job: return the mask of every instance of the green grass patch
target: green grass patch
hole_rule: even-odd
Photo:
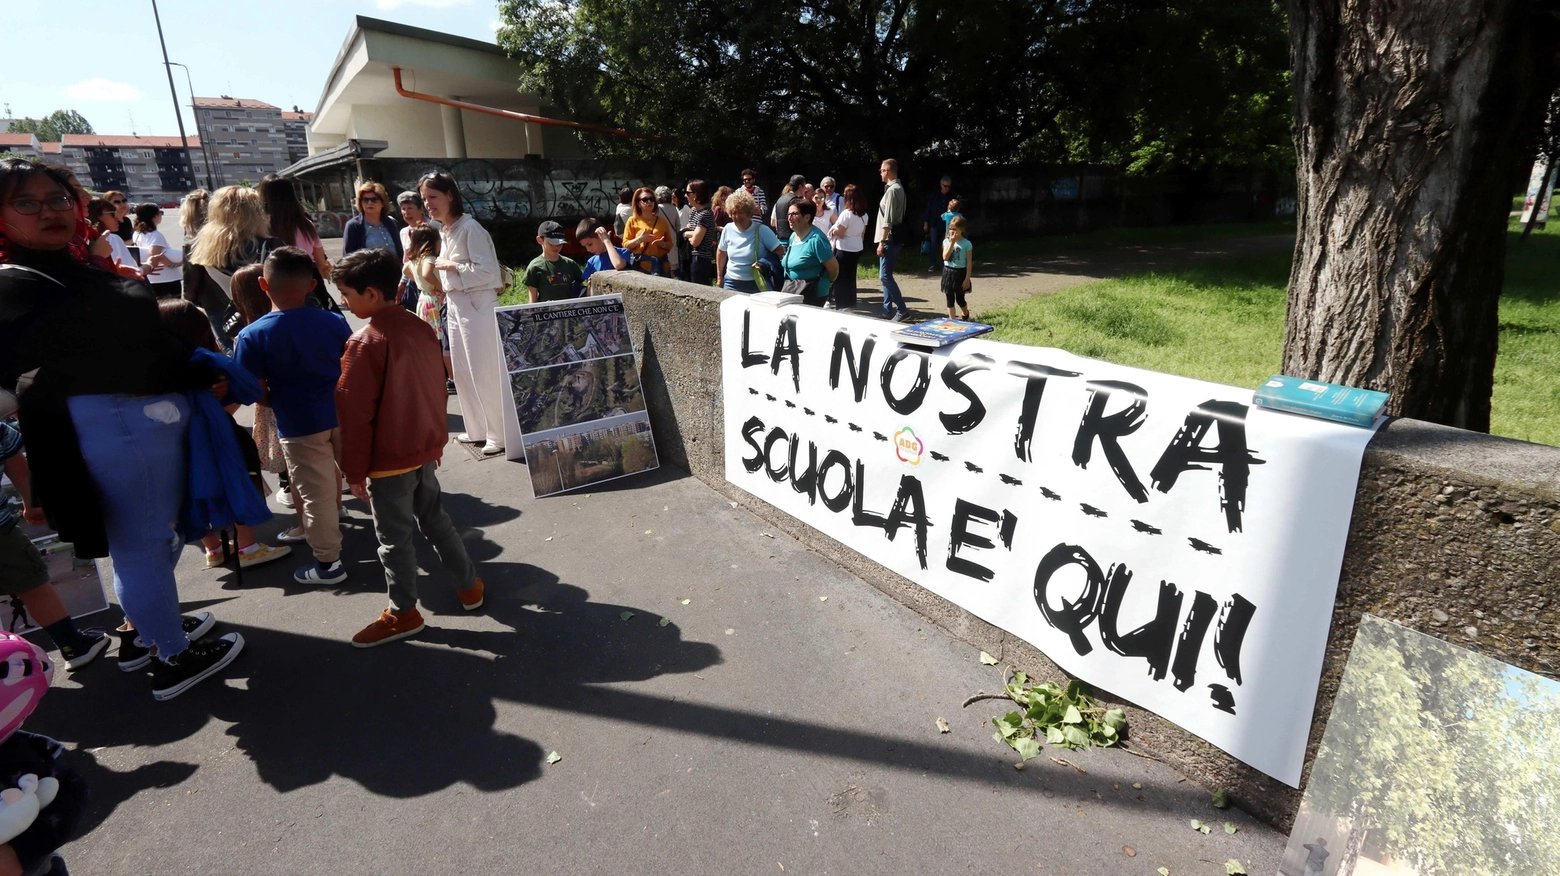
[[[1118,363],[1234,385],[1253,387],[1280,368],[1290,254],[1286,252],[1234,258],[1170,271],[1107,280],[1032,299],[982,317],[996,327],[994,338],[1017,343],[1053,347]],[[1513,220],[1508,238],[1507,275],[1500,310],[1500,348],[1496,366],[1492,424],[1493,434],[1560,446],[1560,324],[1560,222],[1519,242],[1520,226]]]

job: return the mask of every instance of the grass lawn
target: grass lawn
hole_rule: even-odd
[[[1239,386],[1255,386],[1280,368],[1290,256],[1289,252],[1225,260],[1173,271],[1107,280],[1031,300],[981,317],[996,327],[994,338],[1025,344],[1057,347],[1090,357]],[[1496,367],[1492,431],[1498,435],[1560,446],[1560,299],[1560,221],[1520,243],[1516,221],[1508,237],[1507,276],[1500,312],[1500,349]]]

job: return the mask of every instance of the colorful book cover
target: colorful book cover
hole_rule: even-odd
[[[916,325],[902,328],[893,333],[894,338],[903,343],[921,346],[941,347],[963,339],[984,334],[993,331],[992,325],[956,319],[940,319],[920,323]]]
[[[1297,413],[1363,427],[1370,427],[1382,413],[1389,398],[1388,393],[1333,384],[1282,375],[1274,375],[1254,392],[1253,404],[1287,412]]]

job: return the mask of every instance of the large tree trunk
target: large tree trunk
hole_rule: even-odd
[[[1289,292],[1283,369],[1292,375],[1389,391],[1392,414],[1488,431],[1512,170],[1532,144],[1556,81],[1558,21],[1553,0],[1288,0],[1294,75],[1298,234]]]

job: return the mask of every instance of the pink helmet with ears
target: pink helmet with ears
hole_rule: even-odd
[[[50,685],[53,667],[45,652],[22,637],[8,633],[0,633],[0,741],[9,738],[35,709]]]

